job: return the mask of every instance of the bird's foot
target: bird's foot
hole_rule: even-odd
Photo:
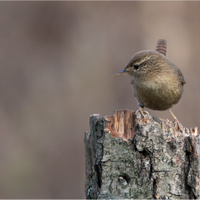
[[[138,110],[136,111],[136,115],[137,115],[139,111],[140,113],[144,119],[146,114],[147,116],[148,112],[146,110],[145,112],[141,106],[140,106]]]
[[[170,109],[169,110],[171,114],[174,119],[174,121],[175,121],[177,125],[179,130],[183,133],[184,133],[184,129],[183,125],[179,122],[175,115],[174,115]]]

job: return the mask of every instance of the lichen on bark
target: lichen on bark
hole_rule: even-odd
[[[197,129],[193,130],[185,129],[184,133],[178,131],[174,123],[166,120],[155,118],[145,112],[145,114],[128,110],[120,110],[115,112],[113,116],[100,117],[99,115],[92,115],[90,119],[90,132],[85,133],[86,170],[86,181],[85,186],[86,198],[99,199],[127,198],[140,199],[182,199],[199,198],[199,141],[200,141]]]

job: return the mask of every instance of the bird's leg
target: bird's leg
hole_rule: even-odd
[[[171,114],[174,119],[174,120],[177,124],[179,129],[183,134],[184,130],[183,132],[183,126],[182,125],[178,120],[171,110],[170,108],[169,110]]]

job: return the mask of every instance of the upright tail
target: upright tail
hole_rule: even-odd
[[[164,39],[159,39],[157,43],[156,50],[157,52],[161,53],[166,56],[167,52],[167,41]]]

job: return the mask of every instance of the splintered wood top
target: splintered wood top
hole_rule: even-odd
[[[105,116],[106,124],[106,128],[110,133],[112,137],[120,137],[126,140],[129,139],[133,139],[136,133],[135,132],[135,127],[134,129],[135,123],[135,112],[132,110],[116,110],[112,116]]]

